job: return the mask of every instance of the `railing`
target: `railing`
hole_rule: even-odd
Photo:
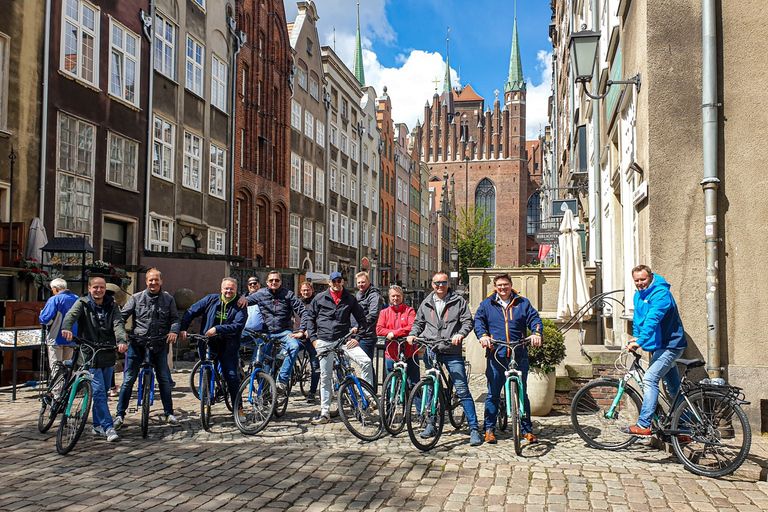
[[[594,296],[585,304],[570,318],[561,326],[558,330],[564,334],[578,323],[579,325],[579,333],[580,353],[591,361],[591,357],[584,352],[584,330],[581,324],[585,316],[592,315],[594,309],[602,312],[599,316],[603,317],[602,310],[608,305],[613,304],[621,306],[622,310],[625,308],[624,302],[616,297],[611,296],[614,294],[624,293],[623,288],[611,291],[601,293]]]

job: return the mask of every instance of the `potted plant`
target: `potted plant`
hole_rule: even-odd
[[[535,416],[546,416],[551,411],[554,399],[556,378],[555,369],[565,358],[566,354],[564,340],[564,336],[550,319],[542,319],[543,326],[542,339],[542,345],[537,347],[533,346],[528,347],[530,369],[527,382],[529,400],[531,405],[531,414]]]
[[[131,284],[132,280],[125,270],[102,260],[97,260],[92,262],[86,272],[89,277],[97,276],[102,277],[107,281],[116,284],[124,289]]]

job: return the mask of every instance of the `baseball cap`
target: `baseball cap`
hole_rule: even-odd
[[[343,277],[341,273],[339,272],[332,272],[329,277],[329,280],[339,279],[343,279]]]

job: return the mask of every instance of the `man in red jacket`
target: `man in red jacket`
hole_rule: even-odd
[[[395,361],[399,361],[399,345],[392,338],[406,338],[410,332],[415,319],[415,310],[403,303],[403,289],[397,285],[391,285],[389,289],[389,300],[391,305],[380,312],[376,327],[376,335],[386,337],[385,362],[387,374],[393,370]],[[420,380],[420,372],[417,354],[417,346],[401,343],[407,359],[407,366],[406,370],[409,386],[414,387]]]

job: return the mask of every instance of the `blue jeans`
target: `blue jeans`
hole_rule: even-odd
[[[660,349],[653,352],[649,367],[643,379],[643,403],[637,423],[639,427],[646,428],[650,427],[654,413],[657,407],[659,392],[659,380],[663,381],[667,393],[673,398],[680,389],[680,378],[676,362],[682,355],[684,349]]]
[[[437,360],[443,364],[447,369],[451,380],[460,399],[465,413],[470,430],[478,430],[478,424],[474,401],[469,390],[465,368],[465,362],[464,357],[460,354],[437,354]]]
[[[506,380],[505,372],[508,367],[510,362],[510,358],[499,355],[500,364],[493,356],[489,357],[486,372],[486,376],[488,384],[488,390],[485,403],[484,429],[495,431],[498,414],[500,394]],[[527,378],[529,371],[529,363],[527,358],[518,362],[518,368],[522,373],[521,377],[524,400],[524,415],[521,421],[521,431],[523,434],[532,432],[532,424],[530,418],[530,404],[527,393]],[[507,397],[507,400],[517,400],[517,397]]]
[[[109,388],[114,371],[114,366],[106,368],[91,368],[93,397],[92,408],[92,418],[94,427],[102,427],[105,431],[110,428],[114,428],[111,414],[109,410],[107,395],[107,389]]]
[[[126,364],[124,372],[124,379],[120,391],[116,414],[124,418],[133,390],[134,384],[139,374],[140,368],[144,360],[146,348],[136,347],[131,343],[126,354]],[[150,362],[154,367],[165,415],[173,414],[173,406],[171,392],[171,376],[167,361],[168,346],[166,345],[159,351],[150,351]]]
[[[316,394],[320,378],[320,364],[315,347],[310,341],[307,340],[303,342],[303,346],[309,358],[311,373],[309,394]]]
[[[274,334],[270,334],[268,338],[277,338],[283,341],[283,350],[286,354],[283,364],[280,370],[276,381],[287,385],[291,376],[295,364],[298,357],[299,348],[299,339],[287,336],[293,332],[287,330],[280,333]],[[264,354],[270,354],[272,350],[272,342],[267,342],[264,346]]]
[[[359,339],[359,345],[368,356],[372,363],[375,361],[374,355],[376,349],[377,337],[372,339],[365,340],[363,339]],[[374,389],[374,392],[378,393],[378,377],[376,373],[375,364],[372,364],[373,380],[372,385]]]
[[[420,367],[417,353],[414,356],[406,359],[406,373],[409,389],[412,389],[420,380]],[[395,361],[390,359],[385,359],[385,365],[387,374],[391,373],[394,368]]]
[[[223,343],[219,337],[208,341],[211,351],[213,360],[219,363],[221,367],[221,371],[226,382],[232,403],[234,405],[240,384],[240,380],[238,372],[240,340],[234,336],[227,336]],[[198,350],[201,360],[205,360],[205,353],[203,349],[202,343],[198,342]]]

